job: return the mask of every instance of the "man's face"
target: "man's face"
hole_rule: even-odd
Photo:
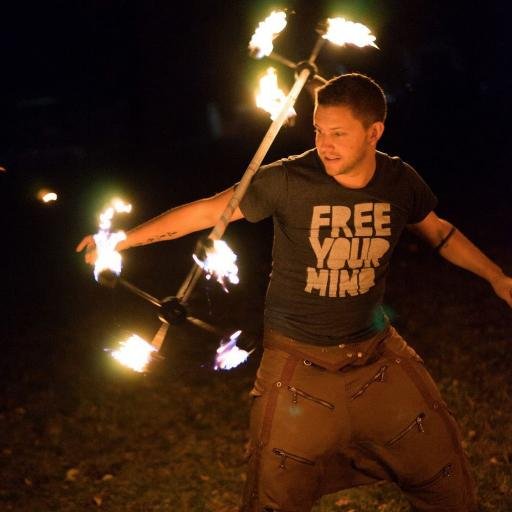
[[[376,145],[373,130],[375,123],[367,129],[359,119],[354,116],[350,107],[342,105],[330,106],[317,105],[314,115],[315,143],[318,153],[328,175],[333,176],[350,174],[358,171],[360,165],[367,161],[368,157],[374,153]]]

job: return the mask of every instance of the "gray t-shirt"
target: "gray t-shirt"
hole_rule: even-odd
[[[353,342],[366,338],[383,329],[387,321],[381,307],[391,255],[406,224],[421,222],[435,207],[438,201],[431,190],[413,168],[396,157],[377,151],[377,168],[371,180],[364,188],[352,189],[344,187],[326,173],[315,149],[298,156],[293,156],[262,167],[254,177],[240,205],[240,209],[249,221],[256,222],[273,215],[274,228],[273,265],[265,305],[265,325],[300,341],[318,345],[333,345],[342,342]]]

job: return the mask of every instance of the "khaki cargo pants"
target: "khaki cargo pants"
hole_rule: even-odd
[[[457,425],[421,359],[391,327],[369,340],[360,343],[327,347],[313,347],[284,336],[272,330],[266,330],[264,338],[264,352],[252,393],[254,399],[251,415],[251,431],[249,467],[241,512],[277,511],[282,512],[308,512],[320,496],[344,489],[384,480],[395,482],[401,489],[415,511],[469,512],[476,510],[474,486],[461,445]]]

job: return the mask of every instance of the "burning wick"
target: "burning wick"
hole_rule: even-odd
[[[369,46],[378,47],[375,43],[376,37],[371,32],[369,28],[362,24],[349,21],[340,17],[335,18],[327,18],[327,31],[322,37],[337,45],[353,44],[359,47]]]
[[[217,350],[215,359],[214,370],[229,370],[238,366],[242,363],[246,361],[248,357],[253,351],[248,352],[237,347],[236,343],[242,331],[238,330],[230,336],[227,342],[223,343],[223,339]]]
[[[287,23],[285,11],[273,11],[264,21],[259,23],[249,43],[249,48],[254,57],[259,59],[270,54],[273,49],[273,41],[281,31],[285,28]]]
[[[152,359],[158,352],[161,347],[168,330],[169,325],[167,322],[163,322],[150,344],[142,338],[134,334],[124,341],[120,342],[120,348],[116,350],[105,349],[111,352],[111,355],[123,365],[139,373],[144,372]]]
[[[144,371],[149,363],[150,362],[152,353],[157,351],[156,347],[146,341],[137,335],[133,334],[127,340],[120,342],[120,348],[116,350],[111,351],[111,355],[123,365],[139,373]]]
[[[126,238],[125,234],[122,230],[111,234],[112,219],[115,213],[129,213],[132,207],[119,199],[113,199],[109,207],[104,211],[100,215],[99,232],[93,236],[96,245],[97,257],[94,270],[94,274],[97,281],[100,273],[105,270],[111,270],[119,276],[122,268],[122,259],[120,253],[115,250],[118,243]]]
[[[207,280],[214,276],[226,292],[228,291],[224,283],[226,279],[233,284],[238,284],[239,280],[238,275],[238,268],[235,263],[237,257],[225,242],[221,240],[213,240],[214,243],[205,248],[206,257],[203,262],[193,253],[193,258],[197,265],[201,267],[205,271]]]
[[[274,120],[279,114],[286,99],[285,93],[278,87],[276,70],[271,66],[267,70],[265,75],[260,78],[259,89],[256,95],[256,105],[270,114],[272,120]],[[288,118],[296,116],[296,112],[291,106],[287,114]]]

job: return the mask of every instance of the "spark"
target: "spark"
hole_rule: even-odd
[[[126,238],[126,234],[123,231],[111,232],[112,220],[115,213],[130,213],[132,206],[119,199],[114,199],[108,207],[100,214],[99,229],[98,233],[93,236],[96,246],[97,257],[94,270],[95,279],[98,280],[99,274],[106,269],[111,270],[118,275],[121,273],[122,265],[122,259],[120,253],[115,250],[118,243]]]
[[[260,22],[251,39],[249,44],[249,48],[254,57],[259,59],[270,54],[273,49],[273,41],[286,26],[287,22],[286,17],[286,13],[283,11],[273,11],[264,21]]]
[[[206,272],[206,278],[210,279],[213,275],[227,293],[228,290],[225,285],[226,278],[231,284],[238,284],[239,280],[238,275],[238,268],[235,262],[237,257],[225,242],[221,240],[213,240],[213,243],[205,249],[206,256],[204,262],[194,254],[192,259]]]
[[[146,368],[150,361],[152,353],[157,351],[156,347],[146,341],[137,335],[133,334],[127,340],[120,342],[120,348],[116,350],[111,351],[111,355],[123,365],[137,372],[143,372]]]
[[[246,361],[248,357],[253,351],[248,352],[239,348],[236,344],[239,337],[242,332],[243,331],[239,330],[232,334],[226,342],[221,341],[221,343],[216,352],[214,368],[216,370],[229,370],[238,366],[242,363]]]
[[[372,46],[378,49],[378,47],[375,43],[376,37],[372,34],[370,29],[361,23],[352,22],[340,17],[335,18],[327,18],[327,31],[322,37],[337,45],[353,44],[359,47]]]
[[[276,71],[273,67],[269,67],[267,70],[265,75],[260,78],[259,89],[256,95],[256,105],[270,114],[272,120],[274,120],[279,114],[286,99],[286,95],[279,87],[277,81],[277,76]],[[291,106],[288,112],[288,118],[296,116],[296,112]]]

